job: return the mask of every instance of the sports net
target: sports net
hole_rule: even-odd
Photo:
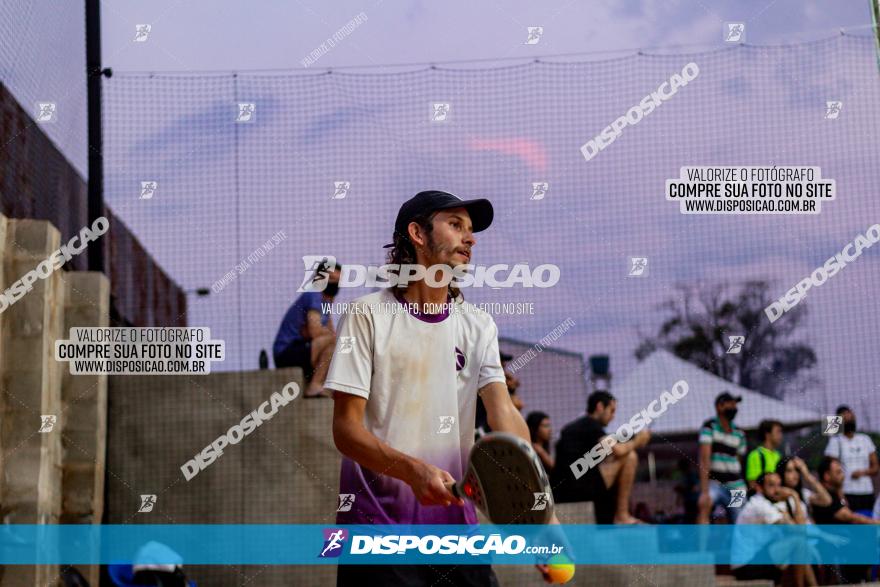
[[[67,2],[63,4],[22,0],[11,0],[0,5],[0,83],[7,87],[28,114],[37,121],[41,103],[54,105],[42,108],[45,116],[54,115],[41,128],[66,157],[81,176],[87,178],[87,99],[85,53],[85,10],[83,2]]]
[[[656,336],[663,316],[658,304],[683,301],[677,282],[742,285],[757,278],[769,280],[768,299],[777,299],[875,221],[880,90],[873,38],[845,35],[815,42],[775,47],[741,46],[689,55],[636,55],[607,61],[538,63],[474,70],[438,68],[392,73],[116,74],[104,84],[106,199],[163,267],[187,289],[209,288],[210,296],[190,299],[189,325],[211,327],[213,338],[225,339],[228,358],[219,370],[255,370],[260,349],[269,351],[280,322],[304,276],[303,256],[332,254],[343,264],[381,265],[399,203],[425,188],[490,198],[496,210],[492,228],[477,236],[474,263],[552,263],[559,266],[561,279],[553,288],[475,288],[465,291],[469,302],[531,304],[529,311],[493,314],[510,353],[522,353],[568,319],[574,325],[519,371],[526,409],[550,413],[555,432],[582,414],[588,388],[583,356],[610,355],[613,393],[634,373],[636,390],[620,396],[619,423],[682,376],[678,363],[663,360],[639,374],[635,353],[643,335]],[[138,445],[139,462],[109,462],[108,492],[132,497],[136,470],[160,471],[155,487],[168,487],[166,500],[223,504],[201,510],[211,520],[221,510],[224,521],[253,522],[279,510],[279,485],[255,482],[269,473],[316,490],[294,501],[302,522],[328,517],[320,490],[336,484],[285,453],[329,441],[329,420],[313,421],[297,447],[249,437],[260,460],[221,459],[211,467],[215,483],[180,482],[179,466],[225,429],[202,429],[199,419],[213,409],[232,424],[253,408],[252,376],[245,374],[223,391],[201,389],[198,380],[160,401],[144,378],[126,378],[125,410],[157,416],[153,434],[132,438],[133,430],[119,424],[108,444]],[[808,296],[808,316],[794,334],[816,354],[810,383],[783,374],[784,364],[748,389],[757,394],[786,386],[785,403],[743,402],[741,423],[753,428],[762,417],[777,417],[795,426],[818,421],[841,400],[852,404],[866,429],[880,422],[880,409],[870,395],[880,377],[875,348],[879,322],[873,292],[880,283],[876,254],[866,254]],[[663,196],[666,180],[678,177],[681,166],[813,166],[836,181],[838,199],[825,202],[819,215],[685,215]],[[726,385],[694,375],[693,395],[670,411],[668,427],[660,433],[654,484],[646,460],[640,467],[642,486],[659,488],[671,508],[676,507],[669,482],[676,458],[694,462],[696,429],[714,413],[712,400]],[[700,75],[587,162],[580,148],[690,62],[698,63]],[[804,439],[789,435],[790,448],[825,445],[815,428]],[[638,278],[630,277],[632,258],[648,258],[647,271]],[[366,289],[343,289],[336,301],[351,301]],[[160,435],[176,444],[166,450],[150,450]],[[743,356],[750,356],[750,331],[726,333],[746,335]],[[174,415],[175,426],[166,429],[161,410]],[[238,498],[217,496],[224,482]],[[792,406],[809,415],[792,420]]]

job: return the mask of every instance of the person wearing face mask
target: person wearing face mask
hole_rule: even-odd
[[[336,333],[330,313],[324,311],[324,304],[331,303],[338,292],[341,273],[341,267],[338,263],[331,267],[328,262],[316,269],[315,278],[328,274],[328,279],[323,291],[308,291],[301,294],[287,311],[280,326],[273,345],[274,360],[276,368],[301,367],[309,383],[303,395],[307,398],[328,397],[323,389],[325,380],[336,343]]]
[[[699,433],[699,450],[700,494],[698,502],[698,524],[709,524],[711,514],[718,504],[726,508],[729,522],[734,524],[741,509],[736,501],[732,501],[732,491],[744,491],[746,487],[741,459],[745,456],[747,445],[745,433],[733,424],[737,411],[737,404],[742,400],[742,396],[734,396],[728,392],[722,392],[715,399],[716,417],[705,421]]]
[[[843,492],[851,510],[870,517],[874,499],[874,490],[871,477],[880,472],[875,446],[868,435],[857,432],[856,419],[852,410],[847,405],[840,405],[835,413],[842,418],[842,433],[831,436],[825,450],[824,454],[838,459],[841,463],[845,476],[843,484]]]

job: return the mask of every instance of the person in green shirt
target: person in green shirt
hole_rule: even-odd
[[[746,480],[750,488],[754,490],[757,479],[762,473],[774,472],[781,458],[781,454],[778,449],[782,446],[783,439],[783,424],[776,420],[762,420],[759,425],[759,434],[762,439],[762,444],[748,454],[746,460]]]

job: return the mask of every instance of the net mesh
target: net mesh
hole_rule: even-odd
[[[55,103],[55,120],[40,127],[67,158],[82,178],[88,176],[87,155],[87,99],[85,53],[85,10],[83,1],[60,4],[39,1],[11,0],[0,5],[0,82],[10,90],[25,111],[36,119],[39,103]],[[47,31],[51,31],[51,42],[47,42]]]
[[[672,287],[676,281],[702,279],[734,282],[758,276],[770,279],[779,295],[861,231],[875,206],[870,191],[877,174],[875,141],[877,77],[872,38],[847,35],[805,44],[779,47],[739,47],[692,55],[643,55],[589,63],[539,63],[475,71],[434,69],[392,74],[331,73],[325,74],[144,75],[119,73],[105,83],[106,199],[171,275],[188,289],[215,286],[211,295],[194,301],[190,324],[211,326],[214,336],[228,341],[228,358],[220,369],[255,368],[260,349],[267,349],[303,275],[302,255],[333,254],[343,263],[380,264],[399,203],[426,186],[491,198],[497,212],[491,230],[477,236],[475,263],[552,262],[561,268],[562,280],[553,288],[471,289],[465,293],[470,302],[531,302],[533,315],[494,315],[502,336],[535,342],[570,316],[578,324],[555,344],[584,354],[609,353],[618,378],[634,368],[638,333],[655,333],[655,304],[681,295]],[[663,184],[685,165],[815,165],[836,182],[841,196],[816,216],[685,216],[663,198]],[[811,341],[820,356],[818,371],[823,382],[860,394],[876,385],[872,367],[851,369],[869,356],[874,313],[862,312],[871,301],[863,294],[877,278],[867,257],[811,300],[811,326],[823,335]],[[587,163],[578,148],[691,60],[700,66],[699,77]],[[823,411],[832,403],[818,385],[793,401]],[[648,256],[651,270],[644,280],[626,278],[629,256]],[[245,260],[281,230],[286,240],[253,263]],[[836,121],[824,118],[827,100],[841,100],[844,114]],[[236,122],[241,103],[254,104],[251,122]],[[446,122],[432,121],[436,103],[449,104]],[[535,181],[550,184],[544,199],[533,199]],[[152,198],[141,198],[143,180],[157,182]],[[348,301],[365,291],[344,289],[336,301]],[[337,181],[350,183],[345,197],[334,198]],[[878,417],[873,405],[862,405],[869,420]],[[220,283],[231,270],[235,279]]]
[[[588,63],[536,63],[476,70],[431,69],[396,73],[198,74],[117,74],[104,82],[106,200],[165,269],[187,289],[210,288],[210,296],[190,300],[189,325],[211,327],[213,338],[225,339],[228,358],[218,369],[238,372],[256,368],[259,350],[268,349],[303,277],[302,256],[331,254],[344,263],[381,264],[399,204],[416,192],[430,187],[490,199],[496,209],[492,228],[476,236],[475,263],[556,263],[562,276],[555,288],[468,289],[468,301],[531,304],[529,313],[494,313],[504,348],[517,356],[569,319],[575,324],[519,372],[526,409],[548,412],[555,431],[582,414],[588,389],[583,356],[610,354],[613,386],[638,366],[634,354],[641,334],[655,334],[659,325],[658,303],[679,298],[676,282],[770,280],[777,298],[867,228],[876,212],[878,75],[872,38],[847,35],[805,44],[776,47],[739,47],[689,55],[640,55]],[[179,466],[283,383],[266,380],[254,395],[254,376],[242,374],[221,390],[184,382],[156,393],[156,378],[117,378],[126,393],[112,400],[110,444],[123,447],[108,465],[111,519],[131,522],[131,498],[142,485],[158,489],[160,503],[209,503],[198,511],[211,520],[317,522],[332,518],[336,477],[299,457],[320,445],[331,454],[329,411],[292,416],[294,430],[271,445],[262,431],[246,441],[239,456],[220,460],[203,474],[215,482],[180,482]],[[880,325],[872,292],[878,284],[877,256],[870,253],[809,296],[809,319],[799,332],[817,353],[816,384],[785,401],[820,417],[841,399],[852,403],[869,427],[877,421],[875,335]],[[815,216],[686,216],[663,197],[665,182],[686,166],[817,166],[837,183],[838,197]],[[579,148],[691,61],[699,65],[700,75],[587,163]],[[710,401],[690,401],[674,408],[700,420],[714,415]],[[119,409],[156,418],[153,430],[118,419]],[[628,277],[630,257],[648,257],[649,272],[641,280]],[[695,429],[689,443],[667,450],[670,458],[695,459]],[[826,119],[826,102],[843,102],[839,118]],[[254,253],[281,230],[284,240],[263,254]],[[778,403],[763,415],[784,418],[787,404]],[[343,289],[336,301],[349,301],[366,291]],[[675,507],[671,486],[654,500]],[[156,182],[147,198],[142,182]],[[125,462],[134,449],[142,461]],[[165,428],[173,411],[178,425]],[[535,184],[549,184],[541,198]],[[284,493],[286,475],[295,491]],[[805,443],[822,444],[815,433]],[[643,461],[640,480],[650,475]]]

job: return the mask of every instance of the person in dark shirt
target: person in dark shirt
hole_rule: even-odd
[[[880,521],[871,518],[854,512],[850,509],[842,490],[844,479],[844,473],[840,461],[836,458],[826,456],[820,464],[817,471],[819,480],[832,497],[831,504],[825,507],[813,504],[813,517],[816,524],[880,524]]]
[[[837,458],[826,456],[821,462],[817,470],[819,481],[831,495],[831,502],[828,506],[813,505],[813,519],[817,525],[860,524],[880,524],[880,520],[876,520],[854,512],[850,509],[843,492],[843,488],[845,476],[841,463]],[[840,565],[839,575],[845,583],[857,583],[865,581],[870,567],[866,565]]]
[[[610,453],[597,464],[584,470],[574,462],[582,460],[608,435],[604,428],[613,420],[616,410],[616,399],[607,391],[595,391],[588,398],[587,415],[567,424],[563,429],[556,447],[556,465],[550,477],[555,500],[560,503],[586,501],[594,501],[596,519],[599,524],[630,524],[641,523],[629,513],[629,500],[637,466],[636,449],[646,446],[651,436],[646,428],[626,442],[619,442],[612,447]]]

